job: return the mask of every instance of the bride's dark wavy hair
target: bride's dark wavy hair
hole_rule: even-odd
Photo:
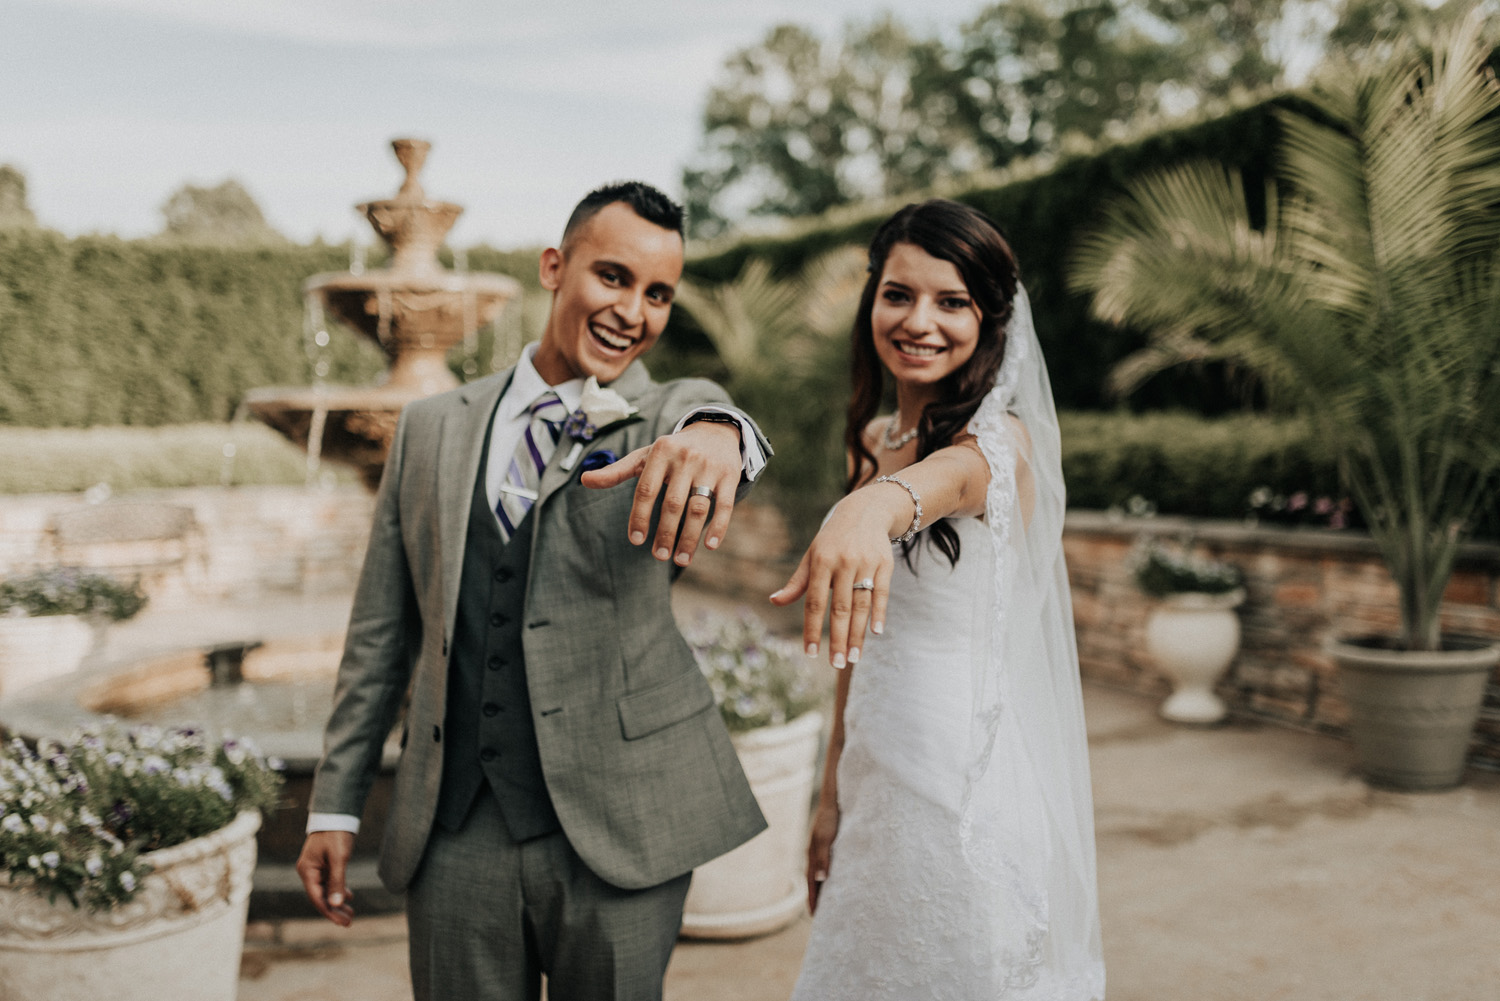
[[[1006,327],[1011,317],[1019,277],[1016,259],[998,225],[980,210],[944,198],[906,205],[879,228],[870,245],[868,273],[852,332],[851,359],[852,394],[847,413],[845,442],[853,461],[846,494],[867,482],[879,465],[864,441],[863,430],[875,416],[885,392],[885,371],[874,348],[871,313],[891,248],[900,243],[912,244],[934,257],[953,263],[981,314],[978,345],[970,359],[942,382],[937,400],[925,407],[918,420],[918,460],[950,444],[962,432],[993,385],[1004,355]],[[942,519],[924,534],[955,565],[961,546],[955,529]],[[903,549],[909,560],[912,542]]]

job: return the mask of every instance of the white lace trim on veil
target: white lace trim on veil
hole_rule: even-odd
[[[1103,997],[1104,977],[1099,931],[1091,794],[1071,604],[1060,541],[1065,504],[1056,413],[1025,290],[1018,287],[1001,370],[969,425],[990,468],[985,517],[994,551],[992,603],[987,636],[976,637],[987,656],[974,658],[969,746],[961,803],[960,835],[967,861],[991,892],[1004,893],[1019,911],[1018,941],[995,943],[1007,973],[1003,997],[1079,1001]],[[1018,460],[1027,462],[1034,486],[1030,515],[1023,518],[1016,471]]]

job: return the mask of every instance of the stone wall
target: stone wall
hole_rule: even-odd
[[[1125,561],[1130,548],[1141,532],[1175,538],[1190,533],[1199,551],[1238,564],[1246,573],[1247,600],[1240,609],[1243,638],[1241,651],[1218,689],[1234,716],[1262,719],[1342,735],[1347,728],[1347,708],[1341,697],[1335,664],[1322,648],[1328,636],[1394,631],[1398,628],[1397,591],[1372,542],[1363,534],[1243,526],[1239,523],[1168,518],[1124,521],[1093,512],[1069,512],[1064,541],[1073,594],[1081,668],[1085,678],[1161,697],[1170,690],[1146,655],[1143,634],[1150,601],[1135,588]],[[1471,545],[1464,550],[1445,596],[1443,629],[1500,637],[1500,545]],[[1474,763],[1500,769],[1500,676],[1493,679],[1470,757]]]
[[[44,494],[0,497],[0,575],[20,573],[39,566],[79,566],[141,579],[156,609],[180,608],[203,602],[248,601],[270,595],[326,595],[352,592],[361,565],[373,510],[373,497],[360,486],[330,488],[272,487],[200,488],[134,492],[125,497],[92,503],[81,494]]]

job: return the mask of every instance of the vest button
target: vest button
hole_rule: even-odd
[[[507,616],[502,613],[496,612],[491,615],[490,620],[491,625],[498,628],[504,625],[509,621]]]
[[[509,567],[500,567],[495,572],[495,578],[498,582],[507,583],[513,579],[514,573]]]
[[[499,756],[498,752],[491,748],[483,748],[480,753],[480,757],[482,761],[487,763],[495,761]]]
[[[500,706],[494,703],[485,703],[481,709],[485,717],[493,717],[499,714],[503,710]]]
[[[488,670],[499,671],[506,663],[505,659],[497,655],[490,657],[487,663]]]

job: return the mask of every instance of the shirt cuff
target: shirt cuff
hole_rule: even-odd
[[[697,417],[706,413],[722,414],[733,418],[740,430],[740,444],[743,463],[743,475],[746,481],[754,481],[766,464],[766,458],[752,425],[741,415],[733,410],[716,406],[703,406],[695,409],[687,414],[677,424],[672,433],[680,431]]]
[[[350,815],[327,813],[308,813],[307,832],[309,834],[321,831],[343,831],[358,835],[360,827],[360,817]]]

